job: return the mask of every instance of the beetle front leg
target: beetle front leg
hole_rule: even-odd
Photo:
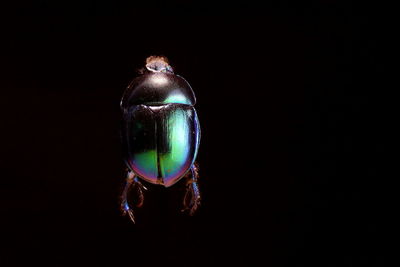
[[[123,214],[124,215],[128,214],[131,220],[135,223],[133,210],[130,206],[128,200],[129,193],[131,189],[135,189],[136,193],[137,193],[138,201],[135,206],[140,208],[143,204],[144,199],[143,190],[147,190],[139,180],[137,176],[131,171],[128,171],[127,174],[126,183],[121,195],[121,210]]]
[[[201,198],[199,189],[198,184],[198,167],[195,163],[191,168],[191,169],[188,176],[187,175],[186,187],[186,191],[184,197],[183,203],[183,207],[184,207],[182,211],[186,211],[188,210],[190,215],[193,215],[196,211],[200,205]]]

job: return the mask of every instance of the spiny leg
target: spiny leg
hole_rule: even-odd
[[[197,209],[200,204],[201,198],[199,189],[198,184],[198,166],[197,164],[193,164],[189,173],[186,177],[187,181],[186,182],[186,190],[183,201],[183,210],[181,211],[186,211],[188,210],[190,215],[193,215],[195,213]]]
[[[135,206],[140,208],[143,204],[144,197],[143,193],[143,189],[146,190],[148,189],[142,185],[138,178],[132,171],[128,171],[127,174],[126,183],[121,195],[121,210],[123,214],[124,215],[128,214],[131,220],[135,223],[134,217],[134,213],[131,207],[129,206],[128,199],[129,192],[134,188],[136,191],[138,199],[138,201]]]

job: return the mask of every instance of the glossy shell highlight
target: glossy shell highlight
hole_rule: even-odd
[[[194,106],[196,102],[196,99],[193,91],[188,82],[183,78],[172,73],[158,72],[147,72],[147,73],[133,80],[125,92],[121,101],[121,109],[127,109],[134,105],[146,104],[144,105],[154,106],[170,104],[184,104]]]
[[[140,177],[146,181],[156,184],[160,184],[168,187],[174,184],[185,175],[192,165],[196,157],[200,141],[200,127],[197,115],[195,110],[192,106],[183,104],[168,104],[161,106],[155,106],[137,105],[133,106],[124,115],[124,123],[122,131],[122,137],[125,157],[127,165]]]

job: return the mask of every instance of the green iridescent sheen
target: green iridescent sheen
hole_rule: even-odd
[[[163,104],[175,103],[184,104],[190,104],[190,100],[184,95],[180,92],[179,91],[175,92],[172,92],[163,102]]]
[[[135,164],[136,166],[140,166],[139,170],[141,174],[145,174],[148,176],[153,176],[157,175],[158,170],[157,167],[157,154],[156,150],[151,150],[144,152],[135,154]]]
[[[188,126],[188,111],[181,109],[177,109],[167,115],[169,116],[165,120],[166,132],[168,136],[168,153],[159,153],[159,158],[160,170],[163,177],[168,178],[176,175],[180,171],[186,168],[183,166],[191,164],[188,160],[190,152],[190,130]]]
[[[148,107],[144,105],[138,106],[131,112],[130,119],[123,133],[127,140],[126,144],[128,156],[128,163],[131,169],[141,178],[151,183],[161,184],[167,187],[172,185],[185,175],[192,165],[196,155],[199,143],[200,133],[197,116],[194,108],[188,105],[174,104]]]

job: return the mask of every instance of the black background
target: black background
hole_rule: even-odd
[[[1,133],[1,170],[0,207],[2,228],[0,266],[34,265],[69,266],[197,266],[201,265],[276,266],[384,266],[385,260],[378,250],[382,233],[378,223],[383,215],[379,205],[383,195],[378,176],[382,151],[380,129],[383,103],[379,91],[383,86],[385,33],[380,23],[383,13],[376,7],[331,1],[316,1],[294,4],[284,1],[273,4],[198,2],[148,2],[48,1],[20,1],[2,9]],[[202,139],[199,153],[200,179],[203,201],[199,212],[193,217],[180,213],[183,183],[167,189],[152,186],[146,194],[145,206],[137,212],[137,225],[119,214],[118,196],[125,178],[119,136],[120,111],[119,102],[123,91],[149,55],[166,55],[176,71],[190,82],[197,96],[197,109],[202,128]]]

